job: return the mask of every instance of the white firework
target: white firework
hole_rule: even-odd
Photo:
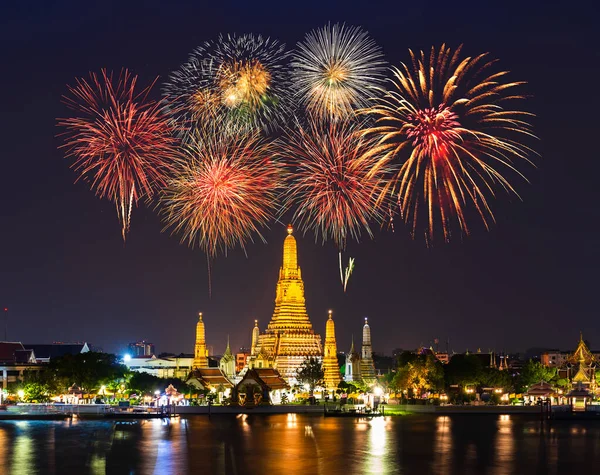
[[[298,101],[302,103],[309,114],[325,119],[334,120],[346,118],[353,115],[358,108],[368,107],[368,99],[376,93],[376,88],[383,82],[386,64],[381,50],[367,32],[358,27],[348,27],[344,25],[336,24],[326,26],[308,33],[303,42],[298,44],[291,63],[293,84]]]

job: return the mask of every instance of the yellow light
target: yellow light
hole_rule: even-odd
[[[23,399],[25,394],[24,390],[20,389],[17,392],[18,397],[21,399]]]

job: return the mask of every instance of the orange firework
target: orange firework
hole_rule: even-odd
[[[421,214],[425,215],[427,220],[426,237],[433,238],[436,225],[439,221],[445,240],[450,239],[452,222],[457,223],[461,231],[468,235],[466,211],[470,206],[478,213],[487,229],[495,221],[490,206],[490,198],[494,197],[496,185],[508,192],[516,193],[507,176],[511,174],[522,176],[515,166],[516,162],[529,160],[532,150],[521,143],[522,138],[534,138],[529,120],[532,114],[519,110],[514,105],[525,97],[517,91],[524,83],[506,81],[506,71],[495,71],[495,61],[488,59],[487,54],[461,59],[461,47],[453,52],[443,45],[438,52],[433,47],[429,55],[422,52],[416,56],[411,50],[412,65],[393,69],[392,90],[386,91],[382,99],[364,112],[376,117],[376,124],[365,133],[379,144],[371,153],[384,153],[379,166],[395,163],[402,164],[385,191],[397,199],[404,219],[412,222],[414,236]]]
[[[365,155],[374,147],[373,140],[360,134],[360,126],[352,122],[333,122],[327,125],[321,121],[311,120],[306,128],[298,125],[294,132],[289,134],[283,145],[283,152],[293,170],[293,179],[286,200],[286,208],[295,207],[294,219],[299,222],[302,229],[311,229],[324,240],[332,238],[340,250],[344,248],[346,239],[350,237],[358,240],[363,230],[372,237],[371,228],[372,223],[381,223],[384,218],[384,203],[379,199],[384,191],[388,166],[378,166],[379,158],[376,154]]]
[[[182,236],[182,241],[187,241],[191,247],[198,245],[211,257],[239,244],[243,249],[254,233],[264,241],[259,228],[267,225],[273,217],[282,180],[282,168],[273,158],[272,145],[261,138],[257,131],[249,135],[234,133],[219,134],[216,127],[212,131],[202,130],[189,137],[184,150],[186,161],[180,165],[174,177],[170,179],[162,198],[164,219],[167,225]]]
[[[58,119],[58,125],[66,128],[64,146],[67,150],[66,156],[76,158],[72,166],[82,177],[91,179],[91,186],[101,198],[108,198],[116,204],[118,217],[122,224],[122,235],[124,240],[129,229],[132,207],[142,198],[151,198],[157,188],[165,184],[166,175],[172,168],[177,159],[176,146],[168,120],[161,115],[159,104],[146,99],[152,85],[136,93],[137,77],[123,69],[117,80],[113,80],[113,74],[102,70],[100,76],[90,72],[90,79],[77,79],[75,87],[68,87],[71,97],[64,97],[65,103],[77,113],[76,117]]]

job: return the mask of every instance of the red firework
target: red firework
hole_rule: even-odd
[[[142,198],[151,198],[157,188],[165,184],[166,176],[177,160],[176,143],[168,119],[161,115],[161,104],[146,99],[154,83],[136,94],[137,77],[126,70],[122,71],[117,80],[113,80],[113,74],[102,70],[100,76],[92,72],[89,79],[76,79],[76,86],[68,86],[70,97],[63,96],[65,104],[76,112],[76,117],[58,119],[58,125],[66,128],[65,139],[66,157],[74,157],[73,167],[79,174],[79,178],[89,179],[92,188],[100,198],[107,198],[115,203],[119,219],[122,224],[122,235],[124,240],[129,229],[132,207]]]
[[[273,158],[272,145],[253,132],[248,135],[236,133],[219,133],[216,126],[213,130],[197,130],[195,134],[188,137],[184,148],[185,160],[170,179],[162,198],[164,219],[168,227],[182,235],[182,241],[187,241],[191,247],[197,245],[206,252],[209,258],[236,245],[244,248],[247,241],[255,234],[264,241],[259,228],[266,226],[273,217],[282,183],[282,167]]]
[[[350,122],[335,122],[328,124],[318,121],[310,121],[308,127],[299,126],[295,132],[291,133],[283,146],[283,152],[293,169],[293,181],[286,198],[286,208],[295,207],[294,219],[298,221],[303,229],[311,229],[324,240],[332,238],[341,251],[348,237],[358,240],[363,230],[372,237],[370,225],[374,222],[381,223],[385,217],[386,203],[380,200],[387,182],[384,178],[389,173],[389,167],[379,165],[380,157],[372,153],[366,158],[362,157],[373,148],[374,142],[360,133],[360,125]]]

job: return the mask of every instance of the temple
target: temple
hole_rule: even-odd
[[[202,313],[199,313],[199,318],[196,327],[196,339],[194,353],[194,358],[192,364],[192,369],[199,368],[205,368],[209,366],[208,361],[208,353],[206,345],[205,334],[205,328],[202,316]]]
[[[339,369],[337,357],[337,349],[335,333],[335,325],[332,316],[332,311],[329,309],[325,336],[324,353],[322,367],[323,365],[325,389],[334,390],[338,388],[338,385],[341,381],[340,371]]]
[[[371,384],[376,382],[376,376],[373,358],[372,355],[371,334],[370,327],[368,324],[368,318],[365,316],[365,323],[363,327],[363,337],[360,366],[361,378],[367,384]]]
[[[354,382],[359,382],[368,385],[372,385],[377,381],[372,352],[371,337],[371,333],[367,318],[365,316],[365,323],[363,327],[363,336],[361,354],[357,353],[354,348],[354,339],[352,339],[352,343],[350,351],[346,355],[345,372],[344,380],[349,383]]]
[[[231,351],[230,346],[229,338],[228,336],[226,349],[224,353],[219,362],[219,367],[222,372],[229,380],[234,381],[236,376],[235,363],[235,359]]]
[[[578,384],[582,386],[587,390],[593,392],[596,390],[596,379],[595,375],[596,369],[596,359],[585,343],[582,335],[580,332],[580,340],[576,349],[573,354],[569,355],[566,362],[567,377],[573,386]]]
[[[279,278],[276,289],[275,306],[273,315],[264,333],[258,335],[258,341],[255,342],[255,334],[259,333],[256,321],[253,332],[251,356],[249,360],[249,368],[274,368],[289,382],[295,382],[297,370],[307,357],[322,357],[321,337],[314,332],[306,310],[304,291],[304,285],[301,275],[301,270],[298,265],[296,240],[293,235],[293,228],[290,224],[287,229],[288,234],[284,241],[283,252],[283,264],[279,272]]]

